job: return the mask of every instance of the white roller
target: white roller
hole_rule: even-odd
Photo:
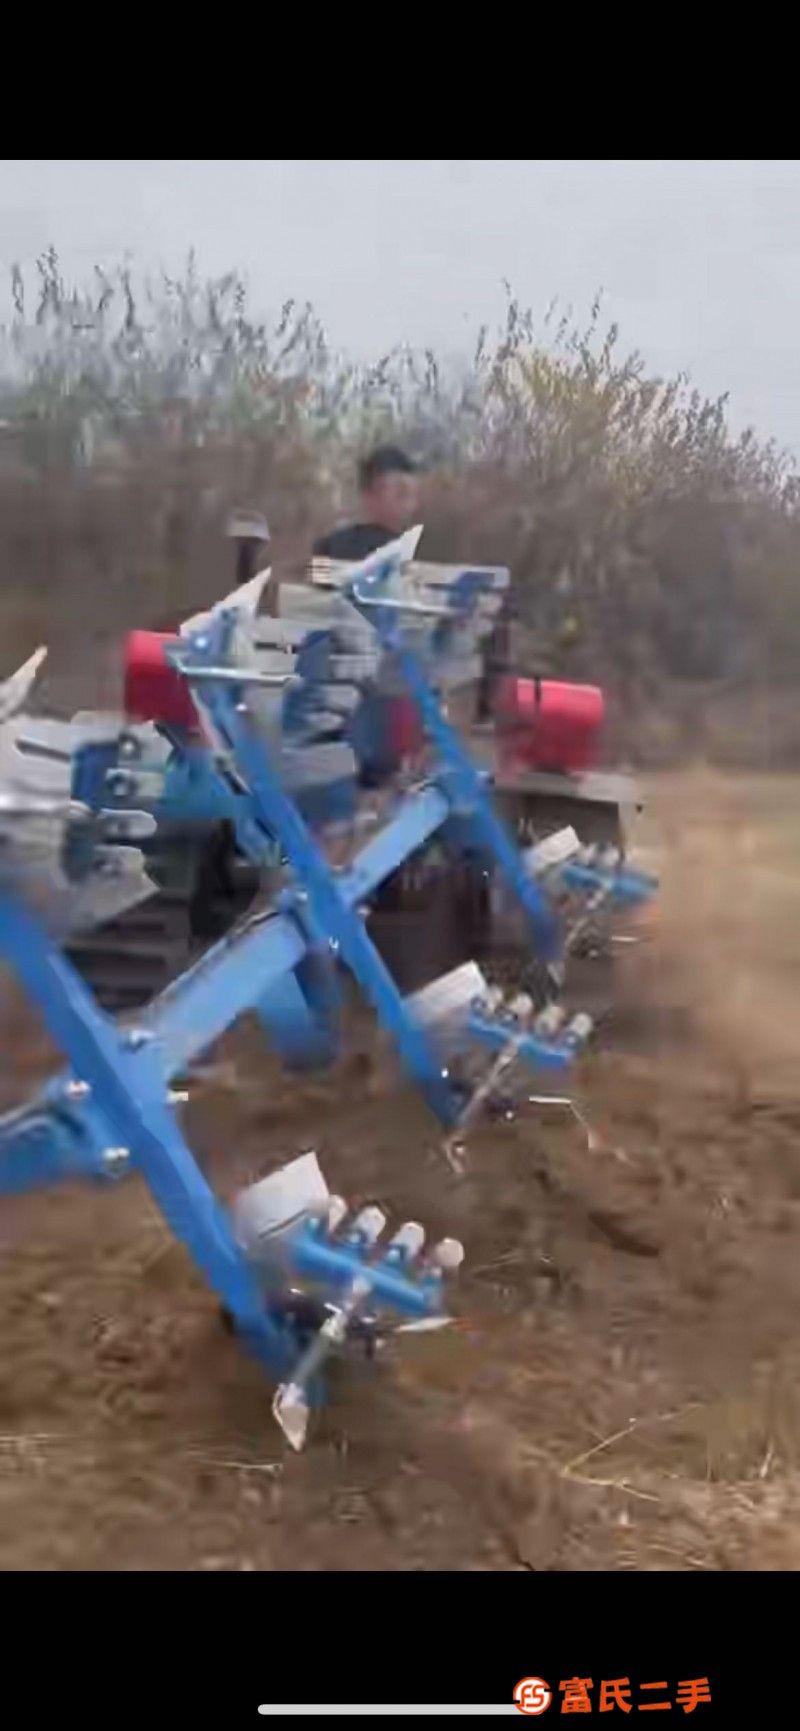
[[[568,1032],[572,1039],[581,1044],[585,1044],[593,1030],[593,1018],[584,1012],[580,1012],[573,1017],[569,1025]]]

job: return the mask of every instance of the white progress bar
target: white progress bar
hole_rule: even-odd
[[[379,1715],[389,1716],[408,1715],[427,1715],[448,1716],[455,1715],[492,1716],[519,1713],[514,1701],[498,1705],[402,1705],[398,1704],[378,1705],[295,1705],[261,1704],[258,1708],[258,1713],[265,1716],[276,1715],[309,1716],[354,1716]]]

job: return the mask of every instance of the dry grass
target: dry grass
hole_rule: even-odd
[[[654,842],[661,861],[662,889],[656,912],[659,927],[657,956],[663,982],[690,1004],[709,1050],[754,1087],[781,1084],[793,1087],[800,1055],[800,1016],[796,1002],[800,951],[800,783],[789,776],[726,776],[699,768],[693,772],[658,778],[643,835],[645,845]]]

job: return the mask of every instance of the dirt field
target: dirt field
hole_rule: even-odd
[[[474,1138],[467,1177],[457,1181],[442,1160],[435,1126],[366,1037],[335,1075],[298,1091],[245,1029],[215,1057],[190,1106],[190,1136],[224,1186],[314,1145],[333,1187],[462,1236],[468,1249],[456,1330],[408,1340],[376,1369],[345,1368],[305,1455],[289,1458],[269,1418],[270,1390],[219,1327],[213,1303],[136,1180],[104,1194],[64,1191],[2,1205],[0,1279],[0,1568],[15,1570],[763,1570],[800,1568],[800,789],[795,781],[732,781],[699,773],[653,784],[642,842],[658,852],[664,887],[648,946],[621,952],[619,1010],[580,1079],[580,1096],[598,1133],[593,1149],[574,1122],[534,1113]],[[44,1061],[41,1041],[6,1014],[3,1103],[23,1097]]]

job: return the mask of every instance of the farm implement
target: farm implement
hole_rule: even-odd
[[[126,717],[83,716],[70,725],[25,722],[20,715],[39,665],[37,657],[0,691],[0,959],[14,971],[65,1058],[67,1068],[30,1103],[0,1119],[0,1186],[7,1194],[67,1178],[114,1179],[135,1168],[213,1289],[229,1321],[279,1384],[272,1409],[292,1446],[303,1445],[310,1408],[323,1397],[325,1360],[348,1345],[373,1347],[394,1330],[442,1325],[447,1282],[462,1260],[461,1246],[449,1239],[427,1251],[423,1227],[409,1221],[389,1237],[383,1213],[330,1196],[314,1155],[306,1154],[239,1193],[227,1209],[212,1192],[181,1131],[182,1086],[193,1065],[245,1012],[255,1012],[270,1044],[290,1068],[330,1064],[340,1047],[345,977],[353,981],[454,1146],[480,1110],[506,1104],[513,1075],[564,1071],[579,1057],[593,1030],[590,1016],[565,1004],[574,935],[652,897],[656,885],[610,844],[585,844],[570,827],[522,848],[494,806],[490,772],[477,766],[446,713],[447,700],[470,677],[509,580],[503,570],[415,565],[415,533],[352,568],[318,573],[317,582],[283,591],[275,613],[258,613],[266,572],[173,637],[134,632],[126,645]],[[135,911],[139,934],[157,887],[148,871],[166,811],[203,826],[222,825],[251,876],[243,916],[156,995],[115,1018],[92,987],[91,974],[106,934]],[[521,922],[519,978],[510,989],[489,982],[475,959],[461,959],[437,975],[428,962],[410,991],[394,975],[373,923],[381,894],[414,863],[422,885],[435,847],[468,934],[500,888]],[[375,695],[402,686],[425,737],[389,779],[363,776],[363,748]],[[391,923],[391,897],[379,917]]]

